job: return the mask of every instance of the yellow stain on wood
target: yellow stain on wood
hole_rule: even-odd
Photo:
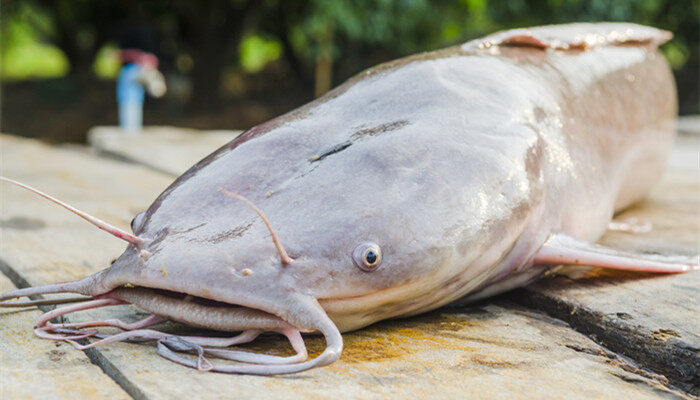
[[[660,329],[653,332],[652,333],[653,338],[659,340],[665,340],[663,341],[673,338],[678,338],[682,336],[675,331],[671,329]]]
[[[386,362],[402,358],[411,358],[417,349],[426,350],[467,350],[473,348],[469,345],[470,329],[480,326],[478,319],[471,320],[436,312],[407,319],[384,321],[358,331],[343,334],[344,342],[343,355],[337,366],[370,362]],[[240,347],[250,351],[278,355],[292,355],[293,351],[284,338],[277,336],[263,336],[254,342]],[[322,337],[316,335],[304,337],[310,358],[316,357],[325,349],[325,342]],[[490,341],[485,338],[479,337],[477,333],[474,337],[476,342]],[[495,345],[503,340],[493,339]]]
[[[522,366],[529,364],[523,361],[515,361],[506,359],[498,360],[488,356],[480,354],[476,354],[467,358],[467,363],[471,365],[474,364],[480,365],[492,368],[514,368]]]

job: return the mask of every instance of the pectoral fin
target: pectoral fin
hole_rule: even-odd
[[[669,273],[676,273],[700,270],[700,259],[699,255],[691,256],[671,256],[630,253],[579,240],[563,234],[553,234],[536,253],[534,259],[534,264],[558,264],[585,265],[624,270],[644,272]]]

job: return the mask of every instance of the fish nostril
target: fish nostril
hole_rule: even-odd
[[[151,254],[150,252],[144,249],[141,249],[139,255],[144,261],[146,261],[150,258]]]

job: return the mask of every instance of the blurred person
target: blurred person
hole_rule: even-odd
[[[122,130],[129,132],[137,132],[142,130],[143,122],[143,106],[145,99],[145,92],[156,98],[165,95],[166,87],[164,76],[158,69],[158,59],[154,54],[135,49],[125,49],[120,51],[120,59],[124,65],[121,70],[117,79],[117,99],[119,111],[119,125]]]

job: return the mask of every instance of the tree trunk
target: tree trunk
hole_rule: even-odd
[[[190,107],[200,110],[210,110],[218,108],[221,102],[221,91],[223,71],[226,64],[232,58],[231,54],[237,50],[246,29],[257,14],[262,1],[258,0],[250,0],[238,9],[232,9],[229,3],[216,0],[204,0],[196,2],[181,2],[175,3],[180,9],[182,17],[188,21],[190,31],[187,37],[194,62],[192,73],[192,96],[189,102]]]
[[[318,51],[316,59],[315,76],[315,97],[318,97],[329,91],[332,85],[332,56],[333,34],[332,28],[328,27],[319,35],[318,42]]]
[[[225,55],[227,46],[212,37],[207,35],[208,37],[200,42],[201,46],[193,48],[192,56],[194,60],[194,63],[191,75],[192,79],[192,95],[190,99],[190,106],[197,110],[208,110],[215,109],[220,105],[221,95],[220,91],[222,80],[223,69],[226,59]]]

